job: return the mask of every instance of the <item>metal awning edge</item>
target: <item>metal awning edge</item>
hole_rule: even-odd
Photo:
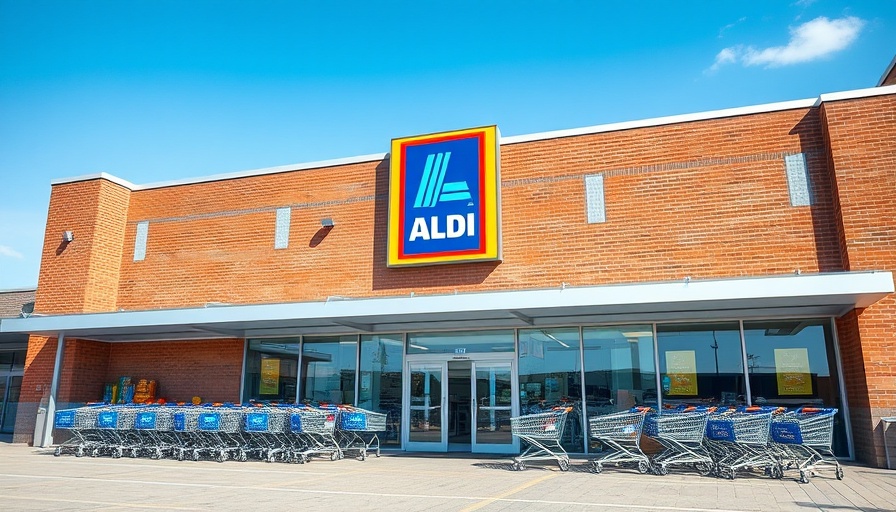
[[[720,309],[735,303],[745,307],[751,304],[785,303],[797,306],[822,303],[865,308],[895,291],[892,273],[887,271],[865,271],[742,278],[588,286],[563,286],[552,289],[483,292],[446,295],[411,296],[344,299],[297,303],[221,306],[197,308],[76,314],[7,319],[0,320],[0,333],[50,334],[60,332],[76,337],[79,332],[98,332],[126,329],[138,333],[186,327],[203,331],[203,325],[225,330],[228,325],[245,324],[263,327],[266,322],[298,321],[318,321],[340,325],[375,325],[377,317],[401,317],[406,320],[431,315],[452,316],[488,312],[512,318],[534,311],[554,311],[626,307],[636,312],[662,311],[670,309],[687,310],[689,306],[701,311],[716,303]]]

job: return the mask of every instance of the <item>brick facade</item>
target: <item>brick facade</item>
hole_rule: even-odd
[[[53,186],[36,308],[40,314],[199,307],[212,302],[246,304],[321,301],[332,295],[352,298],[529,289],[672,280],[762,276],[854,270],[895,270],[894,217],[896,96],[889,95],[736,116],[506,144],[501,147],[501,172],[503,261],[400,269],[385,268],[388,160],[133,190],[100,178]],[[158,379],[166,397],[187,398],[193,393],[221,400],[237,400],[243,341],[214,341],[101,344],[77,341],[67,348],[62,384],[69,398],[87,399],[102,383],[123,374]],[[891,297],[863,311],[850,313],[837,321],[858,459],[881,464],[879,440],[871,438],[876,419],[894,407],[893,327],[896,299]],[[51,376],[55,341],[32,337],[23,396],[35,401]],[[783,157],[798,153],[806,155],[813,195],[812,206],[791,207]],[[584,177],[598,172],[604,175],[606,223],[587,224]],[[291,207],[289,248],[274,250],[275,209]],[[137,222],[149,222],[145,260],[133,261]],[[62,248],[58,244],[63,230],[74,230],[76,240]],[[333,230],[321,230],[321,217],[335,220]],[[78,375],[96,375],[80,382]]]

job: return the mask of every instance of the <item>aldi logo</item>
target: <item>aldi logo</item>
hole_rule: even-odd
[[[389,267],[494,260],[500,259],[499,176],[499,152],[497,127],[486,127],[396,139],[392,141],[390,163],[390,180],[388,262]]]

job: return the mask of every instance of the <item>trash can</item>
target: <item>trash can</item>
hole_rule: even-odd
[[[890,460],[890,454],[888,446],[888,428],[891,423],[896,423],[896,416],[892,417],[882,417],[881,420],[883,436],[883,440],[884,444],[887,469],[893,469]]]
[[[46,425],[47,417],[47,407],[40,406],[37,411],[33,440],[33,447],[45,447],[43,436]],[[51,440],[48,444],[52,444]]]

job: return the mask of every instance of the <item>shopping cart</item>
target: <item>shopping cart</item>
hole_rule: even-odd
[[[341,459],[343,455],[335,437],[335,427],[337,411],[335,407],[323,409],[304,405],[298,405],[289,409],[290,418],[289,422],[290,440],[289,460],[300,463],[308,461],[313,455],[322,455],[334,460]]]
[[[172,452],[177,445],[172,434],[173,426],[173,413],[170,407],[156,406],[150,406],[136,413],[134,424],[134,430],[138,437],[139,447],[142,453],[148,453],[151,459],[160,459],[167,453]]]
[[[99,445],[91,455],[98,455],[107,451],[112,458],[119,458],[127,452],[134,457],[138,456],[140,447],[139,440],[133,432],[134,422],[139,408],[132,406],[117,407],[113,406],[100,409],[96,417],[96,428],[101,440]]]
[[[289,413],[286,407],[270,406],[253,409],[247,409],[244,415],[244,430],[246,434],[247,452],[257,454],[258,458],[272,463],[279,458],[283,459],[287,458],[289,451],[288,440],[285,436],[289,419]]]
[[[513,459],[513,469],[518,470],[523,470],[527,462],[535,460],[556,460],[561,470],[566,472],[569,468],[569,456],[560,443],[562,437],[565,424],[570,408],[563,408],[552,411],[525,415],[511,418],[511,433],[527,444],[526,449],[518,456]]]
[[[838,410],[834,408],[811,408],[805,407],[778,417],[771,423],[771,436],[779,451],[784,471],[795,466],[799,471],[801,483],[809,483],[809,477],[818,475],[818,470],[827,467],[833,467],[837,480],[842,480],[844,476],[843,469],[832,452],[833,429],[834,418]]]
[[[54,455],[59,456],[68,452],[73,453],[77,458],[87,454],[95,455],[104,444],[96,427],[96,418],[103,404],[95,404],[82,407],[56,411],[54,418],[54,428],[61,430],[69,430],[70,438],[60,444],[55,448]]]
[[[640,440],[647,409],[632,409],[632,410],[590,417],[589,422],[590,438],[601,443],[606,451],[591,461],[595,472],[601,474],[604,464],[614,464],[618,466],[624,463],[635,463],[639,473],[646,473],[650,469],[649,458],[645,455],[640,446]]]
[[[193,459],[198,460],[204,452],[219,462],[223,462],[229,458],[245,461],[248,457],[245,448],[246,444],[242,434],[242,408],[230,405],[213,405],[209,407],[204,407],[196,419],[196,430],[197,444],[193,449]]]
[[[776,408],[764,408],[756,407],[731,410],[711,415],[707,421],[705,433],[707,448],[712,456],[718,476],[725,478],[734,479],[737,472],[741,470],[763,470],[765,474],[777,479],[783,475],[781,465],[775,450],[769,446],[769,428],[772,416],[776,412]]]
[[[661,414],[649,414],[645,420],[644,433],[662,446],[664,450],[652,458],[651,463],[654,473],[660,475],[667,475],[670,466],[684,466],[694,469],[701,475],[706,476],[712,473],[714,468],[713,460],[703,445],[705,427],[710,410],[706,409],[688,409],[665,411]]]
[[[386,414],[348,406],[344,406],[338,409],[336,428],[337,442],[342,453],[349,451],[357,451],[359,459],[366,460],[368,451],[375,445],[375,456],[380,457],[380,441],[377,432],[386,432]]]

